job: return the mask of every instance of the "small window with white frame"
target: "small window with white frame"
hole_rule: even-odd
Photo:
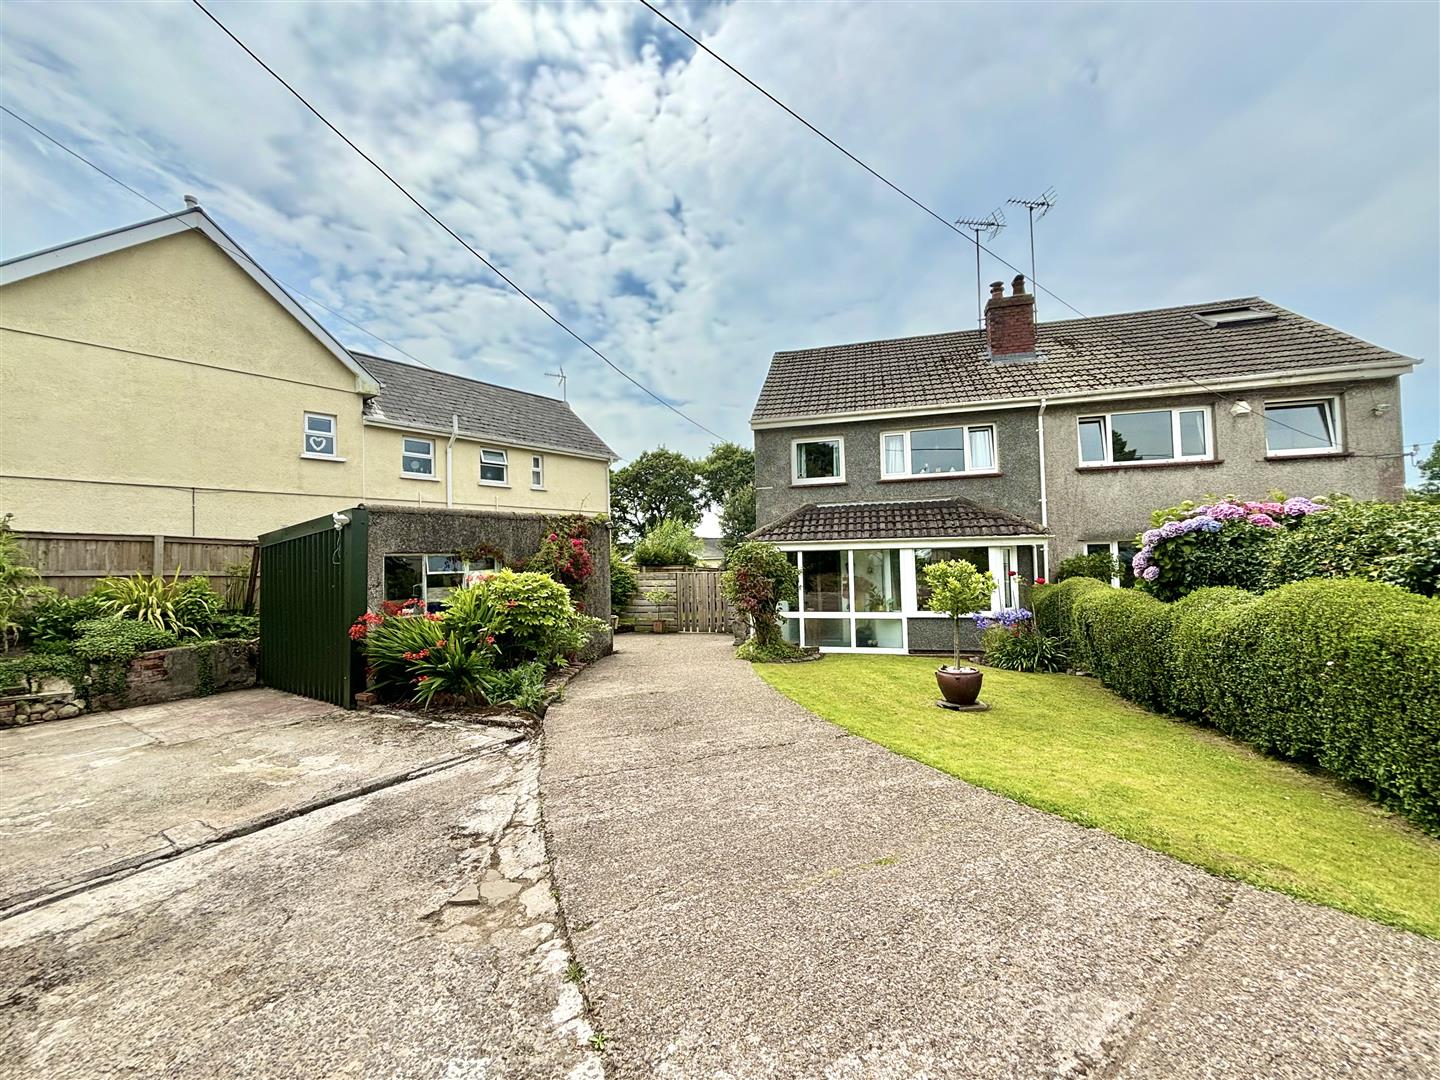
[[[433,440],[420,439],[407,436],[403,438],[402,449],[402,476],[423,479],[435,479],[434,470],[435,446]]]
[[[482,449],[480,453],[481,459],[479,483],[486,485],[503,486],[509,486],[508,479],[508,454],[506,450],[488,449]]]
[[[544,490],[545,486],[544,469],[544,456],[539,454],[531,455],[530,484],[532,490]]]
[[[828,484],[844,483],[845,479],[844,452],[844,437],[824,438],[792,441],[792,482],[797,485]]]
[[[1269,456],[1275,457],[1339,453],[1342,448],[1338,419],[1337,401],[1333,397],[1301,400],[1267,401],[1264,406],[1266,449]]]
[[[301,457],[333,459],[338,457],[336,422],[336,416],[306,412],[304,416],[304,428]]]
[[[881,479],[922,478],[971,474],[994,474],[997,470],[995,427],[990,424],[961,425],[886,433],[881,436]]]
[[[1082,416],[1078,422],[1080,462],[1082,467],[1140,464],[1155,462],[1185,462],[1213,460],[1213,452],[1210,411],[1208,407],[1143,410]]]

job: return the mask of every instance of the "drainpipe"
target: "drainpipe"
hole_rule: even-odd
[[[1044,426],[1044,417],[1047,405],[1047,399],[1041,396],[1037,417],[1037,446],[1039,457],[1039,490],[1040,522],[1042,526],[1048,528],[1048,502],[1046,476],[1046,456]],[[1042,546],[1044,553],[1045,568],[1047,579],[1049,574],[1049,540],[1044,540]]]
[[[452,432],[447,442],[445,467],[446,471],[446,508],[453,508],[453,446],[458,434],[458,414],[452,414]]]

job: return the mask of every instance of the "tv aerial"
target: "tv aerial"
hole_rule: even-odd
[[[1038,307],[1038,286],[1037,282],[1034,237],[1034,223],[1043,218],[1056,204],[1056,193],[1053,186],[1048,188],[1037,198],[1032,199],[1018,198],[1009,198],[1007,203],[1026,207],[1029,219],[1029,236],[1031,260],[1031,276],[1032,291],[1035,295]]]
[[[992,240],[1007,225],[1002,208],[997,207],[984,218],[967,218],[957,219],[954,224],[971,231],[974,235],[976,267],[977,324],[982,330],[984,325],[981,297],[981,266],[980,261],[981,247],[980,240],[983,233],[985,240]]]

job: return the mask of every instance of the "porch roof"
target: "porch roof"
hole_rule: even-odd
[[[1007,511],[981,505],[959,497],[926,500],[832,504],[808,504],[753,532],[750,538],[773,543],[811,543],[815,542],[994,537],[1046,537],[1047,530],[1034,522]]]

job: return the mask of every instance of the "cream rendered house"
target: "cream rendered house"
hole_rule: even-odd
[[[359,354],[344,348],[197,206],[180,212],[0,264],[0,513],[14,513],[13,528],[27,532],[154,534],[242,539],[363,502],[556,513],[608,511],[609,448],[563,401]]]

